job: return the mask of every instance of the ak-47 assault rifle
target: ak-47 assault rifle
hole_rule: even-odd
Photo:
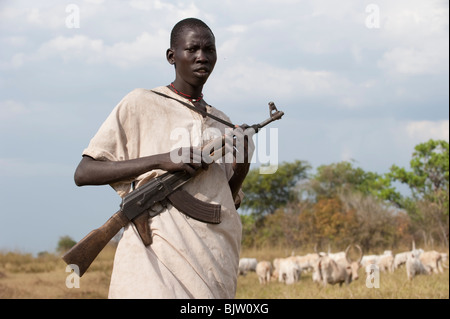
[[[221,222],[220,217],[221,205],[206,203],[197,199],[180,188],[198,173],[191,175],[183,171],[167,172],[152,180],[123,197],[119,210],[102,226],[93,230],[61,257],[69,265],[75,265],[79,269],[73,268],[81,278],[97,256],[114,236],[125,226],[130,222],[135,222],[137,218],[142,218],[146,212],[150,215],[145,217],[146,222],[148,217],[153,217],[161,213],[169,202],[180,211],[193,218],[208,223],[217,224]],[[225,138],[219,137],[206,145],[202,151],[206,149],[208,157],[207,164],[223,156]],[[270,116],[267,120],[251,126],[245,125],[240,126],[244,129],[251,127],[256,134],[260,129],[273,121],[280,119],[285,113],[277,110],[274,103],[269,103]],[[137,227],[143,240],[142,230]],[[151,240],[145,244],[151,244]]]

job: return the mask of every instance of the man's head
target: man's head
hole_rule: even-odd
[[[179,21],[173,28],[171,32],[170,41],[170,47],[173,48],[176,46],[178,40],[183,36],[183,32],[187,29],[191,29],[202,28],[209,31],[214,39],[214,35],[211,29],[201,20],[194,18],[186,18],[186,19]]]
[[[207,80],[214,68],[217,58],[214,35],[210,28],[201,20],[193,18],[188,18],[177,23],[172,30],[170,42],[171,46],[167,51],[166,56],[169,63],[175,65],[176,73],[176,77],[175,81],[177,88],[181,90],[189,88],[197,88],[202,86]]]

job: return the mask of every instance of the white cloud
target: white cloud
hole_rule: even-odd
[[[449,141],[449,120],[443,120],[439,121],[415,121],[407,122],[405,128],[407,133],[410,138],[419,141],[426,141],[430,139],[443,140]]]
[[[391,1],[380,5],[381,14],[384,22],[380,29],[380,41],[385,47],[383,56],[377,63],[378,67],[382,68],[392,75],[398,74],[403,75],[416,75],[441,74],[448,71],[449,67],[449,60],[448,16],[449,12],[448,7],[448,3],[433,0],[427,1],[415,1]]]
[[[15,68],[22,67],[28,62],[32,63],[45,61],[50,59],[59,58],[65,62],[72,61],[84,61],[91,64],[96,64],[107,63],[124,68],[135,66],[146,62],[151,63],[154,58],[163,58],[167,44],[168,34],[165,30],[161,30],[152,34],[144,32],[131,41],[122,41],[109,45],[105,44],[103,40],[91,38],[85,35],[65,36],[58,36],[42,44],[36,52],[32,53],[25,53],[21,52],[14,54],[8,63],[1,63],[2,68],[12,67]]]
[[[448,51],[430,48],[424,48],[420,49],[412,48],[395,48],[389,51],[384,54],[382,59],[378,62],[378,66],[384,69],[389,73],[398,74],[413,75],[436,74],[442,73],[448,71]]]
[[[360,84],[353,83],[348,79],[337,73],[324,70],[312,70],[300,67],[294,68],[284,68],[256,61],[252,59],[242,61],[222,61],[218,67],[208,89],[210,94],[212,94],[219,99],[228,99],[234,96],[253,96],[264,91],[264,95],[280,96],[291,99],[300,99],[306,97],[327,98],[333,98],[333,107],[354,109],[362,106],[366,103],[363,96],[366,89],[366,83]]]

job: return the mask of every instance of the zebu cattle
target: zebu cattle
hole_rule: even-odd
[[[420,274],[430,274],[422,263],[420,259],[420,255],[415,251],[411,251],[407,256],[406,267],[406,271],[407,277],[410,281],[411,280],[416,276]]]
[[[378,266],[380,271],[387,272],[387,271],[391,273],[394,271],[394,257],[391,251],[385,251],[384,254],[379,257],[377,265]]]
[[[411,252],[409,251],[405,252],[397,253],[394,257],[394,269],[397,269],[402,265],[406,263],[408,255]]]
[[[417,257],[425,251],[422,249],[416,249],[415,242],[413,239],[412,244],[412,249],[413,250],[409,251],[398,253],[394,256],[394,261],[393,265],[394,269],[398,269],[401,265],[406,264],[408,257],[411,253],[414,253]]]
[[[258,277],[260,284],[264,284],[269,283],[272,275],[272,264],[268,261],[259,261],[256,267],[256,273]]]
[[[248,271],[256,271],[257,261],[257,259],[255,258],[241,258],[239,261],[238,273],[239,275],[243,275],[245,276]]]
[[[278,259],[278,278],[279,282],[283,282],[287,284],[292,284],[300,279],[301,273],[301,269],[299,265],[297,263],[295,255],[290,257]]]
[[[442,263],[442,254],[434,250],[431,251],[426,251],[421,254],[420,254],[419,258],[422,263],[428,272],[437,274],[443,272]]]
[[[361,247],[358,245],[354,245],[359,251],[360,255],[358,261],[351,261],[349,255],[349,251],[352,245],[349,245],[345,251],[345,258],[342,258],[336,261],[328,256],[320,256],[314,268],[314,272],[312,277],[314,281],[325,286],[328,284],[333,284],[331,285],[339,284],[341,287],[344,282],[348,285],[352,280],[356,280],[359,278],[358,271],[361,266],[360,263],[363,255]]]
[[[314,266],[314,265],[319,258],[319,254],[317,253],[308,253],[308,254],[301,256],[295,256],[296,260],[297,263],[301,270],[304,271],[312,270]]]

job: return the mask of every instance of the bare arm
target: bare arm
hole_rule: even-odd
[[[242,186],[244,180],[248,173],[250,165],[250,163],[245,164],[243,163],[241,164],[236,164],[235,168],[234,169],[234,173],[232,177],[229,182],[229,184],[233,198],[234,200]]]
[[[198,155],[197,150],[191,147],[190,154],[190,160],[184,160],[179,163],[175,163],[171,160],[170,153],[166,153],[129,160],[119,161],[106,161],[96,160],[88,156],[83,156],[75,172],[74,179],[77,186],[94,185],[104,185],[135,178],[144,173],[156,169],[161,169],[167,171],[178,171],[183,170],[193,175],[197,169],[203,165],[197,161],[191,160]]]

